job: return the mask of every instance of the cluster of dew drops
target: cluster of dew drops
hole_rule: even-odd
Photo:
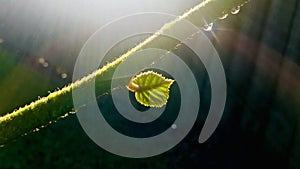
[[[66,79],[68,76],[68,74],[60,67],[56,67],[56,72],[62,79]],[[37,61],[42,67],[47,68],[49,67],[49,63],[47,62],[45,58],[41,57],[37,59]]]
[[[237,6],[232,8],[230,11],[231,12],[226,13],[228,12],[222,12],[222,14],[218,19],[218,20],[222,20],[226,19],[229,15],[229,13],[233,15],[235,15],[239,13],[241,8],[242,7],[248,3],[249,2],[251,1],[249,0],[246,1],[240,5]],[[214,23],[217,19],[212,22],[207,24],[205,24],[202,28],[203,30],[208,32],[213,30]]]

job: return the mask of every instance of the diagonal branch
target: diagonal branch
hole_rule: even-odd
[[[32,132],[36,128],[45,126],[54,121],[67,116],[71,112],[76,112],[73,107],[72,98],[72,89],[82,86],[95,78],[110,72],[120,64],[124,60],[136,52],[152,44],[155,44],[161,32],[168,30],[172,27],[176,27],[176,23],[182,20],[187,19],[195,25],[201,27],[202,27],[207,23],[213,22],[217,18],[221,16],[223,12],[229,13],[232,8],[248,2],[250,0],[207,0],[192,8],[175,20],[166,24],[157,32],[112,62],[90,74],[75,82],[70,84],[67,86],[21,108],[0,118],[0,145],[5,143],[29,132]],[[167,49],[172,47],[165,44]]]

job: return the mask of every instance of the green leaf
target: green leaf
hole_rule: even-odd
[[[138,102],[145,106],[156,107],[161,107],[165,105],[166,104],[169,97],[169,89],[172,84],[175,80],[165,78],[162,75],[152,71],[148,71],[139,74],[130,81],[127,87],[129,91],[135,92],[135,97]]]

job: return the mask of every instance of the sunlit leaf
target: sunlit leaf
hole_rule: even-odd
[[[130,81],[127,87],[129,91],[135,92],[135,97],[138,102],[145,106],[156,107],[161,107],[165,105],[166,104],[169,97],[169,89],[172,84],[175,80],[165,78],[162,75],[152,71],[148,71],[139,74]]]

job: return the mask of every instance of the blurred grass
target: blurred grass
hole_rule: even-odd
[[[42,75],[37,72],[28,69],[24,66],[20,65],[15,65],[14,68],[7,72],[8,75],[3,78],[0,83],[0,92],[1,90],[0,101],[1,105],[0,110],[0,114],[3,115],[10,112],[14,109],[29,103],[37,99],[37,96],[48,95],[47,91],[53,89],[54,85],[44,80],[43,79]]]
[[[18,63],[15,59],[14,53],[10,53],[0,48],[0,64],[1,62],[0,71],[0,89],[1,93],[0,98],[0,115],[3,115],[12,111],[15,109],[25,105],[37,99],[37,96],[43,96],[47,95],[49,90],[53,90],[55,88],[55,84],[51,83],[51,81],[47,80],[43,75],[38,72],[23,65]]]
[[[9,74],[6,72],[8,72],[12,70],[14,65],[15,65],[14,61],[12,54],[11,54],[4,50],[0,47],[0,64],[1,62],[0,71],[0,78],[1,76],[0,82],[4,80],[1,79],[6,78],[4,77]]]
[[[0,169],[11,168],[19,169],[46,168],[67,168],[72,167],[73,169],[92,168],[98,168],[113,169],[117,168],[121,169],[132,168],[138,168],[142,169],[153,168],[167,168],[166,161],[160,157],[157,157],[145,159],[130,159],[117,156],[106,152],[91,141],[81,128],[75,115],[72,115],[67,118],[60,120],[55,124],[43,129],[40,131],[30,135],[30,137],[25,136],[20,138],[14,142],[9,143],[5,147],[0,149]]]

